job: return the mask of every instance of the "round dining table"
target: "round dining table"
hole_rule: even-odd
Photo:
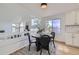
[[[36,35],[31,35],[32,37],[36,39],[36,51],[39,51],[40,49],[40,39],[42,35],[41,35],[39,34],[34,34]],[[53,38],[51,37],[53,36],[49,35],[51,39]],[[43,35],[47,35],[48,34],[43,34]]]

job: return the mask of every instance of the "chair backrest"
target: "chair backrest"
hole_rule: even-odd
[[[51,35],[53,36],[53,40],[55,37],[55,32],[51,32]]]
[[[29,26],[27,24],[25,28],[27,31],[30,31]]]
[[[30,43],[31,43],[30,34],[31,33],[27,33],[28,38],[29,42]]]
[[[47,35],[42,35],[40,39],[40,43],[42,48],[47,49],[49,48],[50,37]]]

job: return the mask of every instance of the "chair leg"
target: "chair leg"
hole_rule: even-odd
[[[55,43],[53,39],[53,44],[55,49]]]
[[[29,50],[30,52],[30,48],[31,44],[29,44]]]
[[[50,54],[49,49],[48,51],[49,56]]]
[[[48,53],[50,56],[50,52],[48,47]]]
[[[42,53],[42,48],[40,51],[40,56]]]

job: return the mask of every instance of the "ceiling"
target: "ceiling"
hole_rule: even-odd
[[[48,7],[44,9],[43,9],[40,7],[41,3],[0,3],[0,23],[1,21],[6,22],[16,22],[20,21],[21,19],[22,18],[18,16],[23,16],[21,17],[25,16],[28,16],[26,15],[31,16],[44,17],[51,16],[63,13],[73,10],[79,8],[79,4],[75,3],[47,3],[48,5]],[[19,18],[20,20],[18,20]],[[18,21],[16,21],[17,19]],[[25,18],[25,20],[26,20],[26,19]]]
[[[55,15],[69,11],[79,8],[79,4],[75,3],[48,3],[48,7],[44,9],[43,9],[39,6],[42,4],[38,3],[28,3],[30,4],[26,3],[28,4],[18,4],[27,10],[29,11],[27,12],[31,12],[32,15],[44,17],[48,16]]]

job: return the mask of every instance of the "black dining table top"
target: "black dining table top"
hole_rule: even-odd
[[[34,36],[32,35],[33,38],[40,38],[42,36]],[[52,36],[50,36],[48,37],[52,38]]]

